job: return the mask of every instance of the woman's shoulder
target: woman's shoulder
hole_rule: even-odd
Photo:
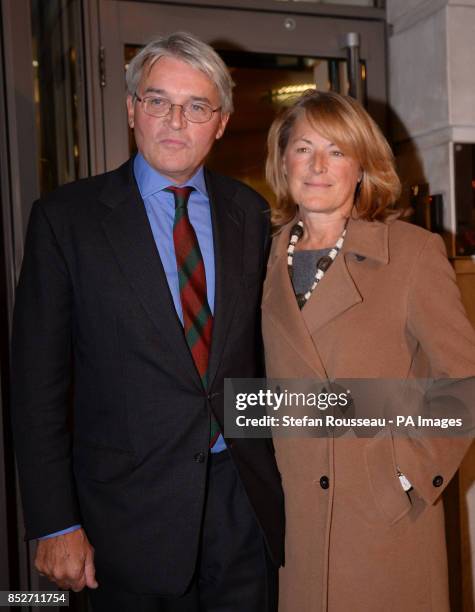
[[[389,219],[384,221],[369,221],[357,220],[352,222],[348,248],[355,251],[364,250],[371,254],[377,254],[378,258],[394,265],[403,265],[410,268],[422,257],[434,257],[438,259],[441,255],[445,260],[447,256],[446,248],[441,236],[406,221],[398,219]]]
[[[390,220],[385,222],[388,228],[389,243],[395,246],[400,245],[407,250],[416,251],[421,251],[430,245],[434,245],[439,250],[445,250],[444,244],[441,236],[421,227],[400,219]]]

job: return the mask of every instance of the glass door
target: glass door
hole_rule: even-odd
[[[299,93],[309,88],[330,89],[347,94],[350,86],[347,67],[347,52],[344,41],[350,31],[357,33],[361,42],[359,49],[359,68],[363,102],[384,130],[386,97],[385,70],[384,22],[305,13],[229,8],[218,7],[206,8],[175,3],[125,2],[118,0],[99,0],[100,46],[99,54],[102,59],[101,90],[104,113],[104,169],[113,169],[127,159],[134,150],[133,136],[128,129],[125,108],[124,68],[141,46],[160,34],[183,30],[191,32],[212,45],[220,54],[230,69],[235,83],[235,110],[224,137],[215,145],[207,164],[220,172],[244,181],[267,197],[271,196],[264,179],[264,164],[268,129],[277,111]]]

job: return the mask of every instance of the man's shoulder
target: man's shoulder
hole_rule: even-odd
[[[84,207],[93,205],[98,203],[107,191],[108,187],[121,181],[125,181],[127,176],[129,161],[117,169],[108,172],[81,179],[59,186],[51,192],[41,197],[38,204],[46,213],[54,214],[57,212],[65,212],[78,207]]]

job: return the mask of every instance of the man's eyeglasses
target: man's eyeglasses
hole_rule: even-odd
[[[215,112],[221,110],[221,106],[214,109],[206,103],[195,101],[189,101],[184,104],[174,104],[166,98],[152,95],[141,98],[136,94],[133,96],[140,102],[145,113],[158,118],[163,117],[169,114],[174,106],[180,107],[185,118],[189,121],[195,123],[204,123],[210,120]]]

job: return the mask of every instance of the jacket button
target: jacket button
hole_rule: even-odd
[[[434,487],[439,487],[443,484],[444,480],[442,476],[440,475],[436,475],[438,476],[435,476],[432,482],[432,483]]]
[[[320,485],[322,489],[328,489],[329,487],[329,480],[327,476],[322,476],[320,479]]]
[[[194,461],[198,463],[203,463],[205,460],[205,453],[203,452],[199,452],[194,455]]]

